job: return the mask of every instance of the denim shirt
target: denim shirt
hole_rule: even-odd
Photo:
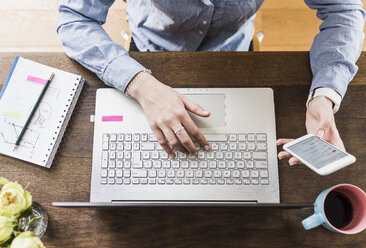
[[[141,51],[247,51],[254,32],[254,27],[253,23],[256,12],[265,0],[130,0],[127,4],[127,17],[131,31],[137,47]],[[140,64],[129,56],[128,52],[121,46],[113,42],[103,29],[101,25],[105,23],[109,7],[113,4],[114,0],[61,0],[59,23],[57,31],[62,41],[63,47],[67,55],[76,60],[84,66],[98,75],[100,79],[108,85],[124,91],[131,80],[137,73],[146,69]],[[350,82],[356,73],[358,68],[355,64],[361,52],[364,35],[363,30],[365,14],[360,0],[304,0],[311,9],[317,9],[317,17],[323,20],[319,33],[315,38],[310,53],[310,61],[313,75],[311,90],[320,87],[332,88],[343,97]]]

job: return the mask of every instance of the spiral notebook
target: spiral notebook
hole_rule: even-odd
[[[85,81],[82,77],[77,75],[60,70],[25,59],[17,56],[1,92],[0,93],[0,153],[42,166],[50,168],[63,135]],[[55,74],[54,78],[50,84],[41,102],[31,120],[31,124],[27,128],[18,148],[14,150],[15,143],[28,117],[51,73]]]

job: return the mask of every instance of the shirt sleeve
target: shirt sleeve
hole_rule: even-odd
[[[365,20],[365,12],[362,7],[361,0],[305,0],[305,3],[311,8],[317,10],[317,15],[323,22],[320,26],[320,32],[315,38],[310,51],[310,60],[313,77],[310,92],[319,87],[330,88],[336,91],[343,98],[346,92],[349,83],[355,75],[358,69],[355,63],[360,55],[364,38],[363,27]]]
[[[114,0],[61,0],[59,11],[59,21],[57,31],[62,41],[63,48],[67,55],[81,64],[88,69],[97,74],[100,79],[108,85],[114,87],[123,92],[124,92],[128,84],[135,75],[139,72],[145,70],[143,66],[129,56],[127,51],[120,45],[112,41],[101,25],[105,23],[109,8],[113,4]]]

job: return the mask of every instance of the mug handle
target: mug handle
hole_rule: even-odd
[[[320,213],[316,213],[311,216],[308,217],[302,221],[302,224],[305,230],[308,230],[316,227],[324,223],[324,221],[322,215]]]

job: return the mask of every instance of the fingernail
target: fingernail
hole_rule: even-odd
[[[210,149],[208,145],[205,145],[204,147],[206,151],[209,151]]]
[[[198,156],[198,152],[195,152],[194,155],[195,156],[197,157]]]
[[[205,115],[209,114],[209,112],[205,110],[203,110],[203,114],[205,114]]]
[[[320,138],[322,138],[325,132],[325,131],[321,129],[321,130],[318,131],[317,136]]]
[[[172,159],[176,156],[172,154],[169,154],[169,157]]]

